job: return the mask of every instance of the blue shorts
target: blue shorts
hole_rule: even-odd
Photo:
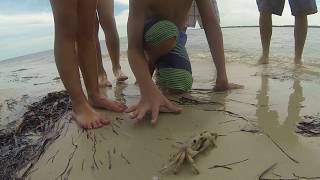
[[[309,15],[314,14],[318,12],[317,9],[316,1],[314,0],[289,0],[290,5],[291,9],[291,12],[293,16],[305,15]],[[284,8],[285,2],[285,0],[256,0],[258,7],[260,12],[270,12],[273,14],[281,16]]]

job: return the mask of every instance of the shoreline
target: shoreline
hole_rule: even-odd
[[[8,58],[0,60],[0,64],[4,63],[8,63],[10,61],[20,58],[27,58],[31,56],[44,54],[45,53],[52,52],[53,54],[53,49],[50,49],[42,51],[31,53],[32,54],[27,54],[15,57]],[[260,26],[258,25],[249,25],[247,26],[223,26],[220,28],[225,29],[234,29],[251,28],[257,28]],[[272,27],[281,28],[294,28],[294,25],[275,25]],[[320,27],[320,26],[316,25],[309,25],[308,28],[319,29]],[[192,31],[196,30],[200,30],[200,28],[189,28],[187,29]],[[103,45],[105,44],[103,39],[99,42]],[[124,37],[120,37],[120,42],[121,40],[122,39],[126,39],[126,36],[122,36]]]

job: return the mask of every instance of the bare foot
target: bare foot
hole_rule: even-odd
[[[215,93],[216,92],[220,92],[232,90],[238,89],[242,89],[245,87],[242,85],[240,85],[232,83],[225,84],[219,83],[218,82],[214,88]]]
[[[77,124],[81,127],[85,129],[95,129],[103,127],[104,125],[108,125],[110,122],[109,120],[104,118],[98,113],[88,104],[86,103],[87,104],[75,105],[74,106],[72,115]]]
[[[116,76],[117,81],[126,81],[128,79],[128,75],[127,77],[122,71],[120,66],[119,68],[114,68],[113,71],[115,78]]]
[[[111,87],[112,87],[112,83],[108,80],[107,75],[105,72],[103,73],[98,75],[98,83],[100,87],[106,87],[104,86]]]
[[[260,64],[269,64],[269,57],[261,56],[258,62]]]
[[[96,108],[100,108],[116,112],[122,112],[126,110],[127,108],[128,107],[124,104],[120,102],[116,101],[109,100],[106,96],[102,95],[100,95],[93,97],[89,97],[89,102],[92,106]]]
[[[303,62],[302,58],[294,58],[295,65],[298,66],[302,66],[303,64]]]

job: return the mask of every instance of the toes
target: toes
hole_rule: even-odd
[[[123,111],[127,109],[128,108],[124,103],[116,101],[114,101],[115,105],[120,109],[122,110],[120,111]]]
[[[136,119],[136,118],[138,115],[138,111],[136,109],[135,111],[130,113],[129,115],[131,119]]]
[[[123,110],[126,110],[128,107],[126,104],[122,103],[120,103],[121,106]]]
[[[86,124],[82,127],[85,127],[87,129],[92,129],[93,127],[92,123],[88,122],[90,123],[84,123]]]
[[[99,128],[99,125],[97,121],[94,121],[89,124],[91,124],[93,129],[95,129]]]
[[[131,107],[130,107],[124,111],[127,113],[130,113],[136,111],[137,107],[136,105]]]
[[[110,123],[110,121],[108,119],[102,118],[100,119],[100,123],[102,123],[104,125],[109,125]]]

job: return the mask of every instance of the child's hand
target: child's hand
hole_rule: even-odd
[[[146,114],[146,113],[151,112],[152,119],[151,122],[152,126],[156,125],[160,108],[162,107],[168,109],[168,112],[176,113],[180,113],[181,112],[181,108],[179,108],[171,102],[163,95],[162,95],[158,89],[155,89],[151,92],[149,92],[145,94],[142,94],[140,101],[137,105],[133,106],[126,110],[127,113],[131,113],[130,115],[131,119],[135,120],[136,121],[141,121]]]

